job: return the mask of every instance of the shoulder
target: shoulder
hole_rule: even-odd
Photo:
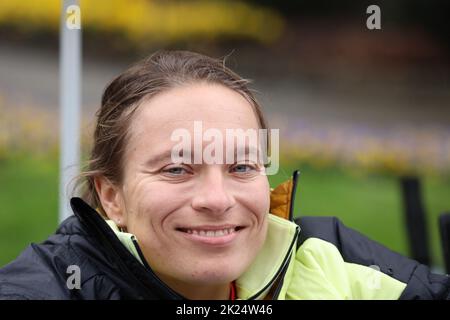
[[[298,292],[303,295],[307,294],[306,299],[398,299],[406,285],[403,283],[380,272],[376,266],[366,266],[345,261],[336,246],[329,242],[316,238],[309,238],[298,248],[295,259],[295,268],[293,280],[293,288],[302,287]]]
[[[56,233],[40,244],[31,244],[13,261],[0,270],[0,299],[78,299],[87,296],[95,296],[95,289],[100,284],[104,285],[109,282],[108,277],[97,269],[95,262],[101,263],[102,257],[89,237],[82,230],[76,217],[71,217],[62,224]],[[82,286],[83,290],[78,290],[69,284],[72,276],[79,277],[79,281]],[[111,282],[109,286],[111,294],[114,290]]]
[[[314,248],[314,254],[316,257],[326,251],[328,256],[332,256],[331,252],[338,253],[343,261],[350,264],[370,267],[374,268],[384,274],[407,285],[400,298],[403,299],[449,299],[450,283],[450,278],[446,275],[433,274],[428,267],[395,252],[352,229],[345,226],[340,220],[335,217],[303,217],[295,221],[301,228],[299,241],[299,245],[306,244],[305,249],[310,248]],[[322,240],[320,246],[317,241],[306,241],[313,238]],[[315,243],[312,247],[310,242]],[[317,247],[321,248],[319,251]]]
[[[377,242],[370,239],[353,229],[346,227],[340,220],[335,217],[304,217],[296,220],[301,229],[301,233],[299,241],[300,245],[310,238],[317,238],[327,242],[333,244],[346,262],[359,264],[367,266],[377,265],[381,271],[403,282],[407,282],[419,264],[418,262],[401,255],[391,250]]]

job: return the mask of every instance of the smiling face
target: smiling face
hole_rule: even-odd
[[[186,287],[227,285],[241,275],[251,264],[265,240],[267,228],[267,214],[269,210],[269,185],[266,175],[260,173],[265,168],[258,163],[242,162],[226,164],[173,164],[169,153],[178,142],[170,140],[175,129],[186,128],[193,138],[194,121],[202,121],[203,129],[215,128],[225,137],[226,129],[259,129],[258,121],[249,102],[238,93],[221,85],[198,83],[170,89],[153,97],[141,105],[134,116],[123,160],[124,168],[122,186],[105,187],[105,182],[98,182],[97,188],[104,208],[108,216],[137,237],[145,258],[158,276],[176,290],[183,293]]]

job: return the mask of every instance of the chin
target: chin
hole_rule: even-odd
[[[205,284],[221,284],[231,282],[237,279],[244,273],[246,268],[239,263],[233,262],[227,262],[225,263],[221,262],[217,262],[213,267],[209,263],[209,267],[205,265],[198,268],[190,274],[192,281],[198,284],[200,283]]]

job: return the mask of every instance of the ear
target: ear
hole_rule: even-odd
[[[100,200],[102,206],[108,218],[114,221],[118,227],[126,228],[126,216],[123,198],[120,188],[116,186],[104,177],[95,177],[94,180],[95,187]]]

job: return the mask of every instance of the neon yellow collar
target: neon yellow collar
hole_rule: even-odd
[[[284,264],[289,262],[288,258],[292,251],[295,247],[297,230],[298,226],[294,223],[269,213],[268,218],[268,231],[266,240],[262,248],[254,261],[243,275],[236,281],[237,295],[238,299],[261,299],[267,294]]]

